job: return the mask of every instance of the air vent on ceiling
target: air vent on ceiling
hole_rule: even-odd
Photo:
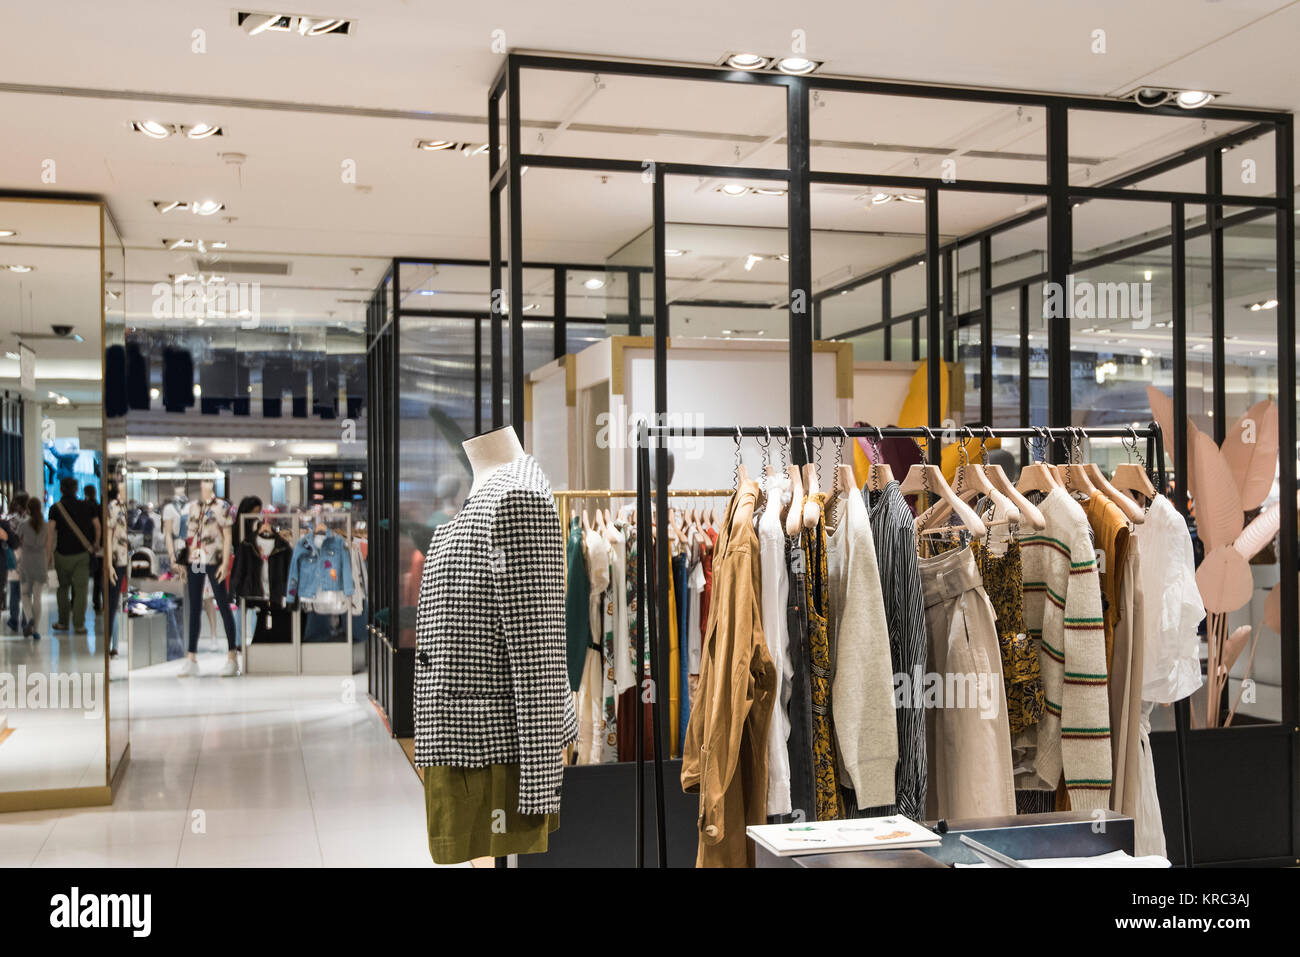
[[[290,274],[292,264],[284,262],[232,261],[228,260],[196,259],[196,266],[199,271],[216,271],[232,274],[236,273],[264,275],[286,276]]]

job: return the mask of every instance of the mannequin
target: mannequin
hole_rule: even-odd
[[[162,533],[166,555],[169,560],[169,569],[176,575],[180,576],[180,570],[176,568],[176,551],[178,547],[178,540],[184,539],[184,531],[182,521],[187,506],[186,485],[178,484],[173,487],[172,497],[162,504]]]
[[[551,487],[534,459],[524,451],[513,429],[502,427],[463,442],[473,475],[471,494],[453,520],[437,527],[422,565],[417,624],[414,763],[423,770],[430,854],[437,864],[452,864],[475,858],[545,852],[550,834],[559,826],[563,750],[577,738],[577,721],[567,668],[563,541]]]
[[[232,551],[232,510],[229,503],[216,496],[214,482],[206,477],[200,483],[200,496],[187,504],[186,545],[189,563],[180,571],[185,581],[189,623],[188,652],[180,672],[181,677],[198,676],[197,650],[205,582],[211,585],[213,597],[225,628],[228,648],[228,657],[221,671],[223,677],[238,676],[238,639],[225,583]],[[205,462],[202,470],[206,472],[216,471],[215,463]]]
[[[482,434],[466,440],[462,445],[471,465],[473,480],[469,495],[477,493],[498,469],[522,457],[525,453],[513,428],[506,426]]]

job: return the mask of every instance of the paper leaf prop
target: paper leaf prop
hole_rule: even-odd
[[[1269,495],[1275,475],[1279,446],[1277,406],[1272,400],[1264,400],[1251,407],[1228,431],[1222,446],[1222,452],[1238,488],[1244,509],[1248,511],[1259,507]]]
[[[1174,433],[1173,426],[1174,412],[1172,399],[1154,386],[1147,385],[1147,392],[1153,417],[1161,427],[1164,447],[1168,456],[1172,458],[1174,454]]]
[[[1270,591],[1265,604],[1265,625],[1276,634],[1281,634],[1281,582]]]
[[[1232,546],[1248,560],[1252,558],[1268,545],[1277,533],[1280,525],[1280,510],[1278,505],[1274,504],[1257,515],[1237,537]]]
[[[1196,573],[1196,580],[1206,612],[1224,614],[1237,610],[1249,602],[1253,589],[1253,580],[1248,562],[1239,552],[1229,546],[1221,546],[1208,553]]]
[[[1217,549],[1231,545],[1244,528],[1244,514],[1241,498],[1231,471],[1221,451],[1209,435],[1197,431],[1194,437],[1195,452],[1190,463],[1191,467],[1198,533],[1209,549]],[[1189,449],[1193,447],[1192,438],[1189,434]]]
[[[1220,667],[1223,674],[1229,674],[1248,641],[1253,630],[1250,625],[1242,625],[1235,629],[1228,638],[1224,645],[1221,655]]]

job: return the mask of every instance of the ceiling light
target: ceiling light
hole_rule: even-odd
[[[1248,308],[1252,311],[1260,311],[1262,308],[1262,304],[1258,302],[1250,304]]]
[[[760,186],[762,187],[752,187],[752,192],[757,195],[774,196],[782,196],[786,194],[786,188],[780,187]]]
[[[307,36],[318,36],[336,32],[347,27],[348,21],[341,19],[326,19],[318,21],[305,32]]]
[[[746,259],[744,266],[745,271],[752,271],[753,266],[764,258],[763,256],[755,254],[749,254]]]
[[[767,58],[753,53],[736,53],[728,56],[725,61],[726,65],[742,70],[750,71],[763,69],[769,62]]]
[[[1144,270],[1144,281],[1151,281],[1153,274],[1152,270]]]
[[[1268,299],[1263,304],[1263,309],[1273,309],[1277,307],[1278,303],[1277,299]]]
[[[871,200],[872,205],[880,205],[888,202],[893,198],[890,194],[883,192],[878,192],[872,195]]]
[[[14,273],[28,273],[33,271],[35,267],[29,265],[19,264],[11,264],[0,268],[5,268]]]
[[[1176,102],[1178,106],[1184,109],[1195,109],[1206,105],[1215,99],[1215,94],[1202,91],[1182,91],[1177,94],[1176,98]]]
[[[254,36],[267,31],[289,32],[292,28],[292,17],[277,14],[256,14],[252,13],[246,14],[240,13],[239,22],[241,26],[249,22],[252,28],[248,30],[250,36]]]
[[[1252,303],[1245,307],[1251,311],[1270,310],[1276,308],[1278,304],[1277,299],[1268,299],[1270,300]]]
[[[456,145],[455,141],[443,140],[420,140],[417,144],[417,148],[428,151],[439,151],[451,149]]]
[[[10,229],[0,229],[0,238],[10,238],[14,237],[18,234],[16,230]]]
[[[916,204],[924,203],[924,197],[914,194],[897,194],[895,198],[899,201]]]
[[[160,395],[160,390],[157,388],[152,388],[149,390],[149,394],[152,399],[157,399]]]
[[[1151,87],[1135,90],[1132,95],[1133,100],[1139,105],[1148,108],[1152,108],[1166,104],[1173,95],[1173,91]]]
[[[19,353],[8,351],[5,353],[5,357],[13,361],[20,361],[21,358]]]
[[[598,277],[593,277],[585,280],[584,285],[586,289],[593,290],[597,290],[603,288],[605,285],[605,280]]]
[[[730,196],[738,196],[746,194],[750,188],[742,184],[734,183],[726,183],[719,187],[718,191]]]
[[[804,75],[812,72],[817,69],[820,64],[816,61],[801,57],[790,56],[792,57],[784,57],[777,61],[776,68],[781,72],[793,75]]]
[[[155,120],[146,120],[132,123],[132,128],[151,138],[158,139],[164,139],[171,135],[174,129]]]
[[[540,306],[536,303],[531,303],[523,306],[523,312],[536,311]]]
[[[191,139],[203,139],[222,132],[220,127],[205,123],[200,123],[186,130],[186,136]]]
[[[206,200],[193,204],[192,211],[199,215],[211,215],[219,211],[224,208],[224,204],[214,200]]]
[[[689,250],[681,249],[664,249],[664,255],[671,258],[683,256],[689,252]]]

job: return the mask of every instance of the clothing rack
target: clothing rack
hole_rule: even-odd
[[[737,451],[743,438],[784,440],[792,450],[801,442],[805,462],[815,461],[812,440],[844,440],[860,438],[907,438],[928,440],[927,451],[930,461],[937,461],[940,444],[933,440],[955,435],[958,440],[981,438],[1045,440],[1044,456],[1053,455],[1058,442],[1064,447],[1081,439],[1146,439],[1146,462],[1153,463],[1157,490],[1166,488],[1162,431],[1155,421],[1143,427],[977,427],[948,429],[924,427],[820,426],[746,426],[690,428],[651,425],[643,420],[638,426],[635,443],[637,508],[644,516],[652,513],[652,495],[657,504],[654,562],[638,561],[636,589],[638,606],[637,627],[638,658],[643,661],[649,645],[654,758],[657,866],[667,867],[667,843],[665,833],[665,789],[663,777],[663,724],[658,677],[662,668],[659,622],[668,620],[668,594],[654,588],[656,580],[668,580],[667,520],[668,500],[672,494],[663,484],[651,491],[651,444],[657,457],[655,475],[666,473],[667,442],[675,438],[729,438],[735,440]],[[1193,866],[1193,855],[1187,769],[1187,731],[1190,724],[1190,704],[1186,698],[1175,704],[1176,747],[1183,858],[1187,867]],[[639,724],[636,739],[637,784],[636,801],[636,867],[645,867],[644,748]],[[654,594],[657,600],[646,605],[645,595]],[[642,709],[636,709],[639,722]]]

